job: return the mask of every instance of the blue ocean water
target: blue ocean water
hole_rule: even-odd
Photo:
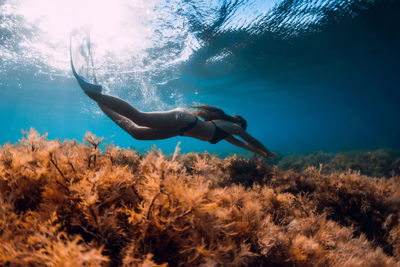
[[[106,142],[145,151],[155,146],[167,153],[172,153],[180,140],[181,152],[206,151],[223,155],[246,152],[225,142],[214,145],[185,137],[180,137],[159,141],[140,141],[131,138],[102,113],[95,103],[82,93],[70,70],[69,61],[69,34],[74,33],[74,52],[77,56],[81,71],[89,77],[95,72],[98,80],[107,87],[105,92],[122,97],[143,111],[163,110],[203,103],[219,107],[231,114],[239,114],[247,119],[249,132],[271,150],[283,154],[317,151],[331,152],[385,148],[400,149],[400,89],[400,58],[399,1],[381,0],[316,1],[274,0],[242,1],[238,0],[156,1],[131,0],[105,1],[60,1],[55,4],[48,0],[2,0],[0,4],[0,121],[2,128],[0,143],[15,142],[22,137],[21,130],[33,127],[41,133],[47,132],[50,139],[82,139],[86,131],[108,138]],[[94,70],[88,60],[85,44],[89,33],[94,63]]]

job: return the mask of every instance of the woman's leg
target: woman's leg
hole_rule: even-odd
[[[113,96],[101,94],[102,86],[98,84],[91,83],[77,73],[74,67],[72,59],[72,52],[71,55],[71,67],[74,75],[83,91],[100,105],[100,107],[104,107],[108,108],[108,111],[117,113],[126,118],[130,119],[134,123],[141,126],[145,126],[156,129],[161,129],[168,134],[172,128],[176,133],[176,130],[182,127],[187,123],[183,120],[177,120],[178,117],[175,111],[163,112],[141,112],[128,103],[121,99]],[[111,113],[104,112],[108,115]]]
[[[119,126],[134,138],[140,140],[156,140],[165,139],[176,136],[176,131],[170,129],[166,129],[160,130],[155,128],[143,127],[138,126],[129,119],[121,115],[109,108],[99,103],[99,106],[105,114]]]
[[[85,92],[88,96],[97,102],[101,108],[106,107],[111,110],[131,120],[136,124],[143,126],[149,126],[148,117],[146,113],[141,112],[125,101],[117,97],[112,96],[99,93],[95,93]]]
[[[142,112],[138,110],[134,107],[125,101],[117,97],[112,96],[99,93],[93,93],[85,91],[86,94],[94,100],[101,106],[104,106],[117,113],[129,119],[136,124],[140,126],[144,126],[152,128],[165,129],[175,129],[175,131],[180,128],[185,127],[189,122],[193,121],[193,115],[182,116],[182,112],[176,110],[157,112]]]

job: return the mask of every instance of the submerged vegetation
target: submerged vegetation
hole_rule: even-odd
[[[303,171],[308,167],[313,166],[321,170],[322,173],[327,174],[335,172],[341,172],[349,170],[353,170],[358,171],[362,174],[374,177],[383,177],[400,176],[400,152],[391,150],[378,150],[376,151],[356,151],[337,153],[338,154],[320,152],[316,152],[306,155],[300,154],[290,155],[279,160],[278,165],[279,169],[286,170],[292,169],[298,172]]]
[[[310,167],[298,172],[269,166],[259,159],[227,158],[223,160],[212,155],[195,153],[167,156],[155,149],[144,155],[109,144],[100,150],[101,139],[87,132],[83,144],[73,141],[46,140],[46,135],[41,136],[33,129],[16,144],[4,144],[0,149],[0,266],[158,266],[241,266],[245,265],[266,266],[400,266],[400,177],[374,178],[352,171],[323,173],[320,168]]]

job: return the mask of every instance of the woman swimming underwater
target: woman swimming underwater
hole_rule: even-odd
[[[92,84],[76,72],[71,55],[71,67],[74,75],[83,91],[99,105],[103,112],[119,126],[134,138],[141,140],[158,140],[173,137],[178,135],[196,138],[203,141],[208,141],[213,144],[217,143],[223,139],[234,145],[241,147],[264,157],[269,158],[275,156],[268,150],[261,143],[246,132],[247,124],[246,120],[239,116],[230,116],[226,114],[220,109],[206,105],[194,106],[195,111],[190,111],[180,108],[168,111],[158,112],[141,112],[128,103],[121,99],[110,95],[102,94],[102,86],[98,84]],[[245,141],[237,139],[234,135],[238,136]]]

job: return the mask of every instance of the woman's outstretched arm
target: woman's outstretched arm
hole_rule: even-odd
[[[276,156],[271,152],[260,142],[245,131],[243,130],[244,131],[240,131],[238,135],[250,145],[255,148],[262,151],[270,157]]]
[[[241,147],[259,155],[265,158],[269,158],[273,156],[273,154],[272,153],[268,153],[251,145],[248,143],[242,141],[232,136],[229,136],[225,138],[225,140],[234,145]]]
[[[232,123],[223,123],[225,124],[221,124],[221,127],[226,131],[231,134],[231,136],[224,139],[231,143],[238,146],[242,147],[260,155],[267,158],[275,156],[275,154],[274,154],[267,149],[263,144],[246,132],[243,128],[236,124]],[[236,135],[243,139],[245,142],[242,141],[232,136],[232,135]]]

